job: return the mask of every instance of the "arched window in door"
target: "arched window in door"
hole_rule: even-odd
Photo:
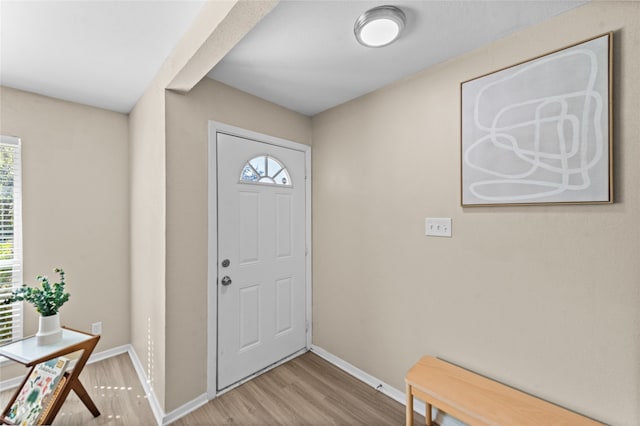
[[[249,160],[243,167],[240,178],[240,182],[245,183],[254,183],[283,186],[292,186],[291,178],[285,166],[280,161],[273,157],[266,155],[262,155]]]

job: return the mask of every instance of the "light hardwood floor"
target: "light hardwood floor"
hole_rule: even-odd
[[[55,425],[152,425],[156,423],[143,389],[128,354],[124,354],[101,361],[87,365],[80,375],[80,380],[102,414],[95,419],[72,390],[53,423]],[[3,409],[13,395],[15,389],[0,393],[0,405]]]
[[[380,425],[404,425],[404,406],[396,402],[344,372],[312,353],[307,353],[224,394],[172,424],[181,426],[204,425]],[[80,377],[102,414],[94,419],[72,392],[53,425],[154,425],[155,421],[128,355],[124,354],[87,366]],[[14,391],[7,391],[0,394],[0,404],[4,405]],[[415,425],[424,425],[424,418],[416,416]]]

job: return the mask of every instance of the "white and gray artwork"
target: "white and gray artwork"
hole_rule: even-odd
[[[609,34],[462,84],[462,205],[539,203],[610,202],[609,131]]]

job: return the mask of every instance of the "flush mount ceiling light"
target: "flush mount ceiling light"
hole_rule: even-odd
[[[366,47],[382,47],[388,45],[397,39],[404,27],[406,19],[404,12],[400,9],[394,6],[380,6],[371,9],[362,14],[356,21],[354,27],[354,31],[357,41]]]

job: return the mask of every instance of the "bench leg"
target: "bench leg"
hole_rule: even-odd
[[[413,396],[411,390],[411,385],[407,383],[406,386],[406,399],[407,397],[406,406],[406,426],[413,426]]]
[[[431,404],[425,402],[425,422],[426,426],[432,426],[432,408]]]

